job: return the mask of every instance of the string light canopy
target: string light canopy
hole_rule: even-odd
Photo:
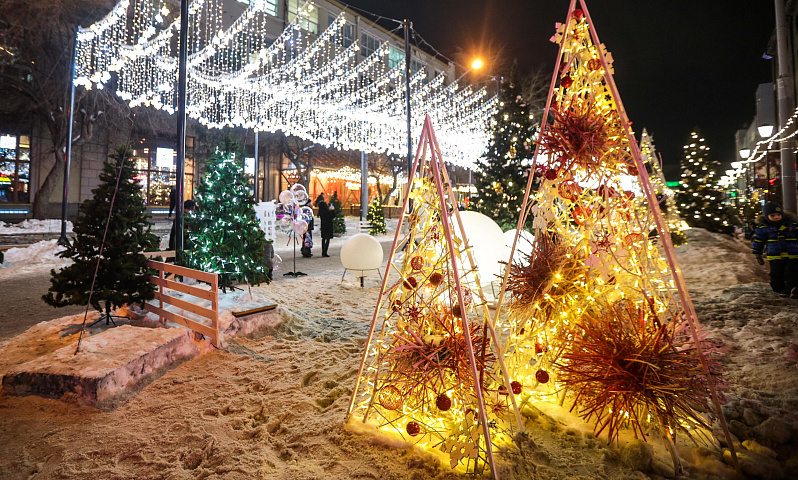
[[[346,46],[341,35],[347,19],[342,11],[324,32],[314,35],[303,29],[316,6],[310,1],[299,8],[294,20],[269,44],[272,6],[263,0],[254,0],[227,29],[222,24],[222,0],[194,0],[189,4],[187,114],[209,128],[240,127],[262,131],[282,131],[330,148],[403,155],[406,149],[405,84],[401,67],[405,61],[390,62],[387,41],[358,63],[359,42]],[[132,107],[147,106],[173,113],[177,110],[177,40],[180,22],[179,12],[171,12],[165,0],[121,0],[102,20],[87,28],[78,30],[75,84],[89,89],[111,87]],[[428,81],[424,69],[414,72],[409,85],[414,131],[419,131],[426,114],[439,126],[438,137],[447,162],[469,168],[482,153],[487,140],[487,122],[496,107],[496,99],[487,97],[485,87],[477,90],[454,83],[447,85],[442,73]]]

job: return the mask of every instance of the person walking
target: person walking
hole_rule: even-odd
[[[321,200],[318,205],[320,221],[321,223],[320,230],[322,241],[322,257],[329,257],[328,250],[331,238],[334,236],[334,231],[333,220],[337,213],[332,204],[328,204],[323,200]]]
[[[763,253],[770,264],[770,282],[773,292],[793,298],[798,298],[798,225],[794,217],[788,213],[782,211],[782,207],[778,203],[768,202],[763,207],[762,211],[763,215],[757,218],[757,225],[753,235],[752,249],[758,263],[764,265]]]

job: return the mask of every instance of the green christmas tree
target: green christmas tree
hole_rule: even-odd
[[[734,229],[731,210],[723,203],[725,194],[722,188],[718,186],[720,163],[710,158],[709,147],[705,145],[705,141],[698,128],[694,128],[687,143],[684,147],[684,157],[681,163],[681,176],[679,190],[676,196],[678,207],[684,219],[688,225],[719,233],[732,233]]]
[[[128,304],[141,303],[153,298],[154,287],[150,282],[146,265],[147,259],[141,252],[158,250],[158,238],[150,232],[152,224],[146,211],[140,186],[134,178],[135,170],[131,158],[132,152],[127,145],[122,145],[105,163],[99,177],[101,182],[93,191],[93,198],[84,201],[79,208],[80,214],[74,223],[75,241],[58,255],[74,260],[72,264],[56,272],[52,270],[51,286],[47,294],[43,296],[44,301],[56,307],[87,304],[96,268],[97,274],[90,300],[92,307],[108,316],[112,309]],[[113,210],[109,220],[109,210],[112,205]],[[101,251],[104,235],[105,241]]]
[[[269,282],[265,260],[262,255],[267,241],[256,217],[248,187],[248,178],[244,173],[243,158],[235,146],[228,143],[216,152],[206,165],[206,171],[197,189],[196,200],[198,204],[197,212],[187,215],[185,220],[187,236],[192,246],[183,253],[182,263],[188,267],[219,274],[219,283],[223,290],[232,286],[233,280],[255,284]]]
[[[667,223],[671,235],[671,239],[674,245],[680,245],[686,243],[686,237],[682,230],[683,221],[679,213],[674,197],[675,192],[668,187],[656,150],[653,138],[644,127],[641,137],[640,146],[641,156],[646,165],[647,170],[651,184],[657,197],[660,202],[660,207]]]
[[[341,202],[338,196],[337,192],[333,192],[330,202],[333,206],[336,212],[336,215],[333,219],[333,234],[342,234],[346,233],[346,228],[344,215],[343,215]]]
[[[478,194],[471,201],[472,208],[492,218],[505,230],[516,228],[528,175],[535,148],[533,137],[535,128],[529,106],[521,94],[521,85],[514,68],[510,78],[502,83],[499,99],[499,107],[491,121],[492,136],[485,155],[476,164],[479,172],[475,184]]]
[[[367,220],[370,224],[370,235],[381,235],[386,233],[386,227],[383,210],[379,196],[378,194],[369,206],[367,214]]]

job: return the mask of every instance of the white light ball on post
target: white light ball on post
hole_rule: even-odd
[[[472,252],[479,274],[481,283],[485,285],[497,279],[502,267],[500,263],[506,260],[507,250],[505,246],[504,235],[501,229],[492,219],[481,213],[470,211],[460,212],[466,237],[469,245],[473,247]],[[457,224],[456,217],[452,217],[452,234],[458,237],[462,236]]]

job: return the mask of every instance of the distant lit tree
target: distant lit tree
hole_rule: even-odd
[[[733,224],[733,213],[723,202],[725,194],[722,188],[718,186],[720,163],[712,159],[700,131],[696,126],[691,133],[688,141],[684,148],[684,157],[681,162],[681,176],[679,190],[676,196],[678,207],[684,219],[688,225],[706,229],[713,232],[724,233],[732,233],[734,229]]]

